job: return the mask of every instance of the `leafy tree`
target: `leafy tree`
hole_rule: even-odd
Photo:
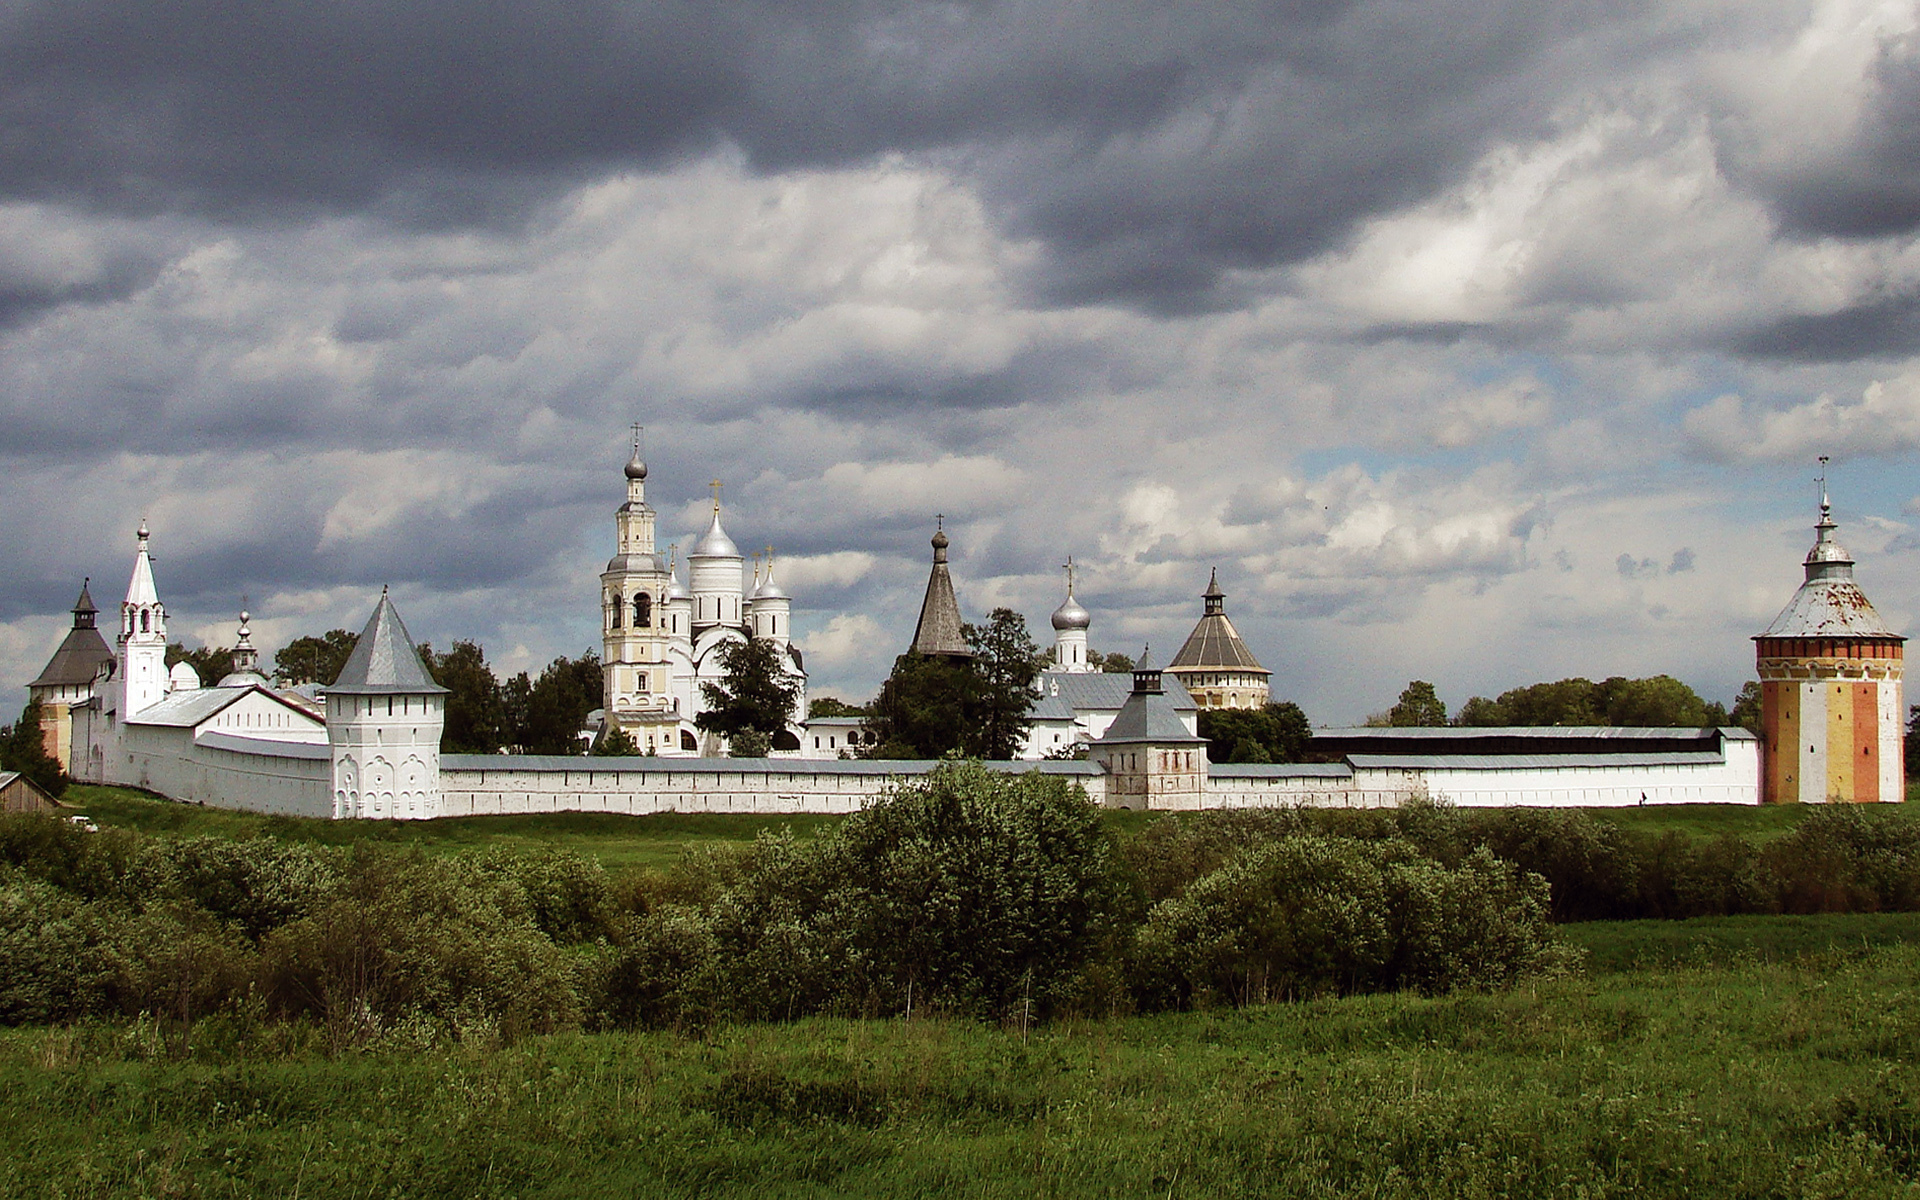
[[[1118,652],[1103,653],[1099,651],[1089,649],[1087,657],[1088,664],[1095,671],[1105,673],[1131,673],[1135,665],[1134,660],[1128,655]]]
[[[772,737],[757,729],[747,728],[738,731],[728,739],[728,756],[735,758],[767,758],[772,750]]]
[[[591,709],[599,706],[602,693],[601,665],[597,654],[589,649],[580,659],[555,658],[537,679],[527,684],[524,673],[509,683],[502,707],[512,713],[524,694],[523,723],[517,727],[515,741],[526,753],[571,755],[581,753],[579,734]]]
[[[860,750],[862,757],[885,759],[921,759],[963,754],[970,715],[977,707],[981,680],[970,664],[941,657],[925,656],[911,650],[898,658],[871,707],[866,726],[875,741]]]
[[[1750,680],[1743,684],[1727,717],[1727,723],[1758,735],[1761,727],[1761,686],[1757,680]]]
[[[1463,704],[1454,724],[1471,726],[1611,726],[1704,727],[1726,724],[1729,716],[1721,704],[1705,701],[1688,686],[1670,676],[1663,675],[1640,679],[1612,677],[1598,683],[1578,677],[1512,689],[1491,700],[1476,696]],[[1758,726],[1758,688],[1752,685],[1752,717]]]
[[[165,662],[169,669],[183,661],[190,663],[203,685],[212,686],[232,671],[232,650],[226,647],[205,647],[189,650],[181,643],[170,643],[167,648]]]
[[[855,706],[830,696],[822,696],[811,699],[808,706],[808,718],[843,717],[864,717],[868,715],[868,709]]]
[[[609,726],[596,737],[589,751],[590,755],[607,757],[630,756],[638,756],[640,752],[637,742],[629,732],[617,726]]]
[[[330,685],[335,681],[357,642],[357,634],[344,629],[333,629],[319,637],[305,636],[294,640],[276,654],[274,660],[275,674],[288,684],[315,683]]]
[[[64,794],[69,780],[62,764],[47,751],[41,726],[42,706],[36,701],[30,701],[14,724],[0,731],[0,768],[18,771],[56,798]]]
[[[749,638],[722,646],[718,659],[724,673],[721,682],[701,684],[707,710],[695,717],[695,725],[706,732],[721,734],[731,743],[750,731],[759,732],[767,741],[759,756],[763,758],[775,735],[785,731],[797,705],[799,689],[784,670],[784,649],[771,639]],[[748,743],[759,746],[757,739],[747,738]]]
[[[484,649],[475,641],[456,640],[447,654],[436,654],[429,643],[421,645],[420,652],[434,682],[450,690],[446,700],[442,750],[448,753],[496,754],[507,739],[506,716],[501,686],[486,661]]]
[[[1386,714],[1387,724],[1394,727],[1420,727],[1443,726],[1447,723],[1445,705],[1438,697],[1433,685],[1426,681],[1414,680],[1403,690],[1396,703]]]
[[[1018,753],[1031,726],[1030,712],[1035,696],[1033,684],[1040,670],[1036,646],[1028,632],[1022,615],[1006,607],[994,608],[985,624],[964,626],[969,645],[974,651],[972,666],[980,680],[977,711],[973,713],[966,748],[968,755],[985,759],[1010,760]]]
[[[1306,748],[1311,737],[1311,725],[1303,710],[1292,701],[1270,702],[1258,709],[1209,709],[1198,713],[1198,733],[1209,741],[1209,756],[1212,761],[1227,763],[1304,762]]]
[[[1910,718],[1906,728],[1904,740],[1905,770],[1910,783],[1920,777],[1920,705],[1910,706]]]

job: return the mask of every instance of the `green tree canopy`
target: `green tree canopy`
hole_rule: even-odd
[[[862,754],[869,758],[936,758],[948,756],[1008,760],[1018,753],[1031,725],[1033,683],[1039,672],[1039,656],[1021,615],[1009,609],[996,608],[982,625],[964,626],[974,658],[963,662],[909,652],[898,658],[865,723],[876,739]]]
[[[823,696],[809,699],[808,718],[845,717],[864,717],[868,715],[867,709],[849,704],[834,697]]]
[[[1394,727],[1420,727],[1443,726],[1447,724],[1446,706],[1440,699],[1433,684],[1423,680],[1412,680],[1403,691],[1394,706],[1379,718],[1370,720],[1369,724],[1377,723]]]
[[[165,659],[166,666],[170,669],[182,660],[189,663],[204,686],[214,685],[232,671],[232,650],[227,647],[203,647],[196,649],[187,649],[182,642],[168,643]]]
[[[975,729],[966,750],[970,757],[1010,761],[1018,753],[1031,727],[1030,711],[1035,697],[1034,682],[1041,668],[1037,648],[1026,627],[1023,615],[1005,607],[994,608],[983,625],[965,625],[966,638],[974,653],[972,665],[981,682],[978,711],[971,715]]]
[[[450,691],[446,699],[442,750],[451,753],[495,754],[510,740],[501,685],[486,661],[484,648],[474,641],[456,640],[448,653],[436,654],[429,643],[418,648],[433,680]]]
[[[1661,675],[1642,679],[1611,677],[1598,683],[1577,677],[1512,689],[1491,700],[1476,696],[1462,705],[1454,724],[1470,726],[1571,726],[1706,727],[1728,723],[1727,710],[1717,702],[1706,702],[1686,684],[1670,676]],[[1751,695],[1743,688],[1742,699],[1750,702],[1751,717],[1758,726],[1758,688],[1750,683]]]
[[[334,629],[318,637],[306,636],[296,639],[276,653],[274,660],[275,674],[288,684],[315,683],[330,685],[335,681],[357,642],[357,634],[344,629]]]
[[[1292,701],[1271,702],[1257,709],[1207,709],[1198,714],[1198,734],[1208,740],[1210,760],[1224,763],[1302,762],[1311,736],[1311,725],[1303,710]]]
[[[1088,665],[1095,671],[1105,673],[1132,673],[1136,662],[1129,656],[1119,652],[1102,652],[1089,649],[1087,657]]]
[[[637,742],[629,732],[616,726],[610,726],[602,731],[595,739],[589,751],[590,755],[606,757],[639,756],[640,752]]]
[[[578,659],[556,658],[533,680],[523,671],[502,686],[502,706],[512,743],[526,753],[569,755],[582,753],[580,734],[589,713],[601,703],[603,685],[600,659],[591,649]]]
[[[772,639],[752,638],[730,643],[719,650],[719,662],[723,670],[721,682],[701,684],[707,710],[695,717],[695,725],[706,732],[716,733],[733,742],[754,731],[763,736],[769,749],[775,736],[785,732],[796,708],[800,688],[784,670],[784,648]],[[760,747],[759,740],[747,736],[748,749]]]
[[[43,733],[40,727],[43,707],[36,701],[30,701],[14,724],[0,730],[0,768],[16,771],[30,779],[56,798],[65,792],[68,780],[63,764],[46,750]]]

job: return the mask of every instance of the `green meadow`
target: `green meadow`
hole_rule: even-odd
[[[505,1044],[409,1044],[404,1030],[367,1049],[330,1058],[303,1029],[202,1021],[187,1044],[150,1022],[0,1032],[5,1142],[0,1195],[50,1197],[1191,1196],[1912,1196],[1920,1166],[1920,947],[1902,942],[1863,946],[1829,918],[1753,918],[1743,945],[1709,937],[1694,966],[1603,970],[1499,994],[1391,995],[1017,1028],[945,1020],[813,1020],[682,1033],[556,1034]],[[1799,922],[1831,929],[1831,945],[1775,956],[1758,947],[1812,945]]]
[[[936,1016],[692,1024],[678,1028],[504,1036],[499,1025],[400,1020],[347,1047],[311,1019],[267,1020],[247,1005],[187,1023],[150,1015],[0,1029],[0,1197],[1083,1196],[1864,1197],[1920,1194],[1920,912],[1859,910],[1559,924],[1579,967],[1499,992],[1356,995],[1236,1008],[1005,1024]],[[834,827],[834,818],[556,815],[403,823],[301,821],[172,804],[126,790],[76,787],[68,798],[101,825],[153,836],[376,845],[437,855],[563,850],[598,860],[611,876],[656,877],[695,850],[785,830],[806,843]],[[1631,835],[1710,847],[1733,836],[1758,846],[1793,835],[1811,810],[1696,807],[1589,811]],[[1152,834],[1162,856],[1207,855],[1256,826],[1202,821],[1185,841],[1141,813],[1104,817],[1123,842]],[[1915,808],[1878,809],[1875,845],[1903,845]]]

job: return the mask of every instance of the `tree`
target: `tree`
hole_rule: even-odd
[[[1439,698],[1433,685],[1427,681],[1413,680],[1400,695],[1396,703],[1386,714],[1386,723],[1393,727],[1430,727],[1447,725],[1446,707]]]
[[[1910,718],[1906,728],[1904,740],[1905,769],[1910,784],[1920,777],[1920,705],[1910,706]]]
[[[1128,655],[1118,652],[1103,653],[1095,650],[1089,650],[1087,657],[1088,665],[1095,671],[1105,673],[1131,673],[1135,665],[1134,660]]]
[[[1311,736],[1311,724],[1299,705],[1289,701],[1270,702],[1258,709],[1211,709],[1200,712],[1198,718],[1198,734],[1209,741],[1209,756],[1212,761],[1230,763],[1302,762]]]
[[[315,683],[330,685],[335,681],[357,642],[357,634],[344,629],[333,629],[319,637],[305,636],[294,640],[276,654],[274,660],[275,674],[288,684]]]
[[[582,749],[579,736],[589,712],[600,704],[602,689],[601,666],[597,654],[589,649],[580,659],[555,658],[530,684],[523,672],[504,689],[503,709],[518,719],[509,727],[514,733],[513,742],[530,754],[578,755]]]
[[[883,759],[929,759],[965,753],[966,733],[971,713],[977,709],[980,677],[967,662],[922,654],[910,650],[899,658],[870,708],[871,714],[865,724],[874,741],[861,749],[861,757]]]
[[[226,647],[205,647],[189,650],[181,643],[170,643],[167,648],[165,660],[166,666],[170,669],[182,661],[189,663],[204,686],[214,685],[232,671],[232,650]]]
[[[633,736],[624,729],[610,725],[601,732],[593,742],[589,751],[589,755],[606,757],[637,756],[641,753]]]
[[[1761,687],[1758,681],[1750,680],[1743,684],[1728,715],[1728,723],[1758,735],[1761,728]]]
[[[718,653],[723,675],[719,683],[701,684],[707,710],[695,717],[695,725],[706,732],[720,734],[732,743],[751,730],[765,736],[766,746],[758,757],[764,757],[775,736],[786,731],[798,701],[799,687],[785,671],[783,646],[769,639],[750,637],[724,645]],[[747,739],[751,746],[761,745],[754,738]]]
[[[448,689],[441,747],[447,753],[497,754],[509,737],[501,685],[486,661],[484,649],[475,641],[456,640],[448,654],[436,654],[429,643],[418,648],[433,681]]]
[[[1494,700],[1476,696],[1463,704],[1453,724],[1467,726],[1584,726],[1709,727],[1728,723],[1728,712],[1717,702],[1707,702],[1681,681],[1662,675],[1640,679],[1613,676],[1598,683],[1579,677],[1509,689]],[[1750,683],[1751,693],[1743,688],[1741,698],[1751,700],[1754,729],[1758,721],[1758,686]]]
[[[1022,615],[1006,607],[994,608],[984,624],[963,627],[973,655],[972,666],[980,680],[977,710],[970,714],[972,727],[964,741],[968,756],[1008,761],[1017,755],[1031,728],[1030,712],[1035,698],[1034,681],[1040,672],[1037,648],[1028,632]]]
[[[808,718],[845,717],[864,717],[868,715],[867,709],[851,705],[834,697],[822,696],[810,699],[808,707]]]
[[[1660,675],[1638,680],[1610,678],[1600,686],[1606,700],[1607,725],[1635,727],[1679,727],[1700,728],[1724,723],[1725,711],[1709,705],[1688,686],[1671,676]]]
[[[0,768],[19,772],[56,798],[65,792],[68,780],[63,764],[47,751],[41,726],[42,706],[36,701],[30,701],[14,724],[0,730]]]

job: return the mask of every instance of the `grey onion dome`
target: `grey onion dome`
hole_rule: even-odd
[[[1086,630],[1090,627],[1091,615],[1069,591],[1065,601],[1051,615],[1052,626],[1056,631],[1075,630]]]
[[[720,512],[716,507],[709,529],[694,547],[689,557],[718,557],[741,558],[741,553],[722,527]]]
[[[771,561],[769,561],[767,571],[763,582],[756,588],[751,597],[752,600],[791,600],[790,596],[774,581]]]
[[[637,448],[624,468],[625,477],[630,480],[643,480],[647,478],[648,469]]]
[[[663,598],[668,601],[683,600],[691,600],[691,594],[676,573],[671,576]]]

